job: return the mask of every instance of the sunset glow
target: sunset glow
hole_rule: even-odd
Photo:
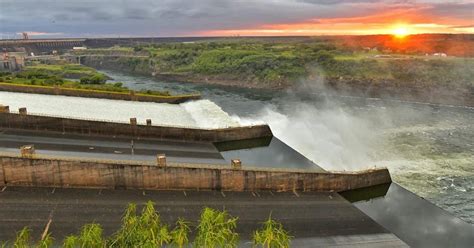
[[[408,35],[409,35],[409,31],[407,27],[405,26],[400,26],[396,28],[393,31],[393,35],[398,38],[403,38]]]
[[[394,9],[369,15],[335,18],[320,18],[310,19],[300,22],[273,24],[264,24],[256,26],[238,29],[222,29],[201,31],[197,34],[203,35],[232,36],[238,35],[249,36],[294,35],[360,35],[383,34],[389,34],[401,39],[412,34],[435,33],[472,33],[474,25],[472,20],[455,18],[439,18],[429,13],[425,13],[428,7],[421,6],[420,8]]]

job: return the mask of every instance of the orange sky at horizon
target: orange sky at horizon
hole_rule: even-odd
[[[470,20],[466,20],[450,18],[442,18],[430,15],[423,12],[423,8],[416,8],[414,9],[393,9],[380,13],[364,16],[359,16],[343,18],[323,18],[311,19],[301,22],[296,23],[268,24],[252,27],[240,29],[207,30],[199,33],[200,35],[209,36],[284,36],[300,35],[302,36],[309,35],[362,35],[385,34],[391,34],[397,36],[402,36],[414,34],[433,33],[474,33],[474,19]]]

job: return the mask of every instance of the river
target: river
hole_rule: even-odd
[[[213,102],[230,115],[234,121],[244,124],[265,122],[269,124],[276,136],[323,168],[337,171],[362,169],[376,167],[388,167],[394,180],[404,187],[469,223],[474,223],[474,109],[466,107],[444,106],[367,98],[340,96],[306,87],[297,93],[293,92],[277,92],[220,87],[210,85],[160,81],[150,77],[138,76],[109,71],[103,71],[115,80],[133,89],[165,90],[174,93],[201,92],[204,98]],[[194,104],[194,111],[208,111]]]

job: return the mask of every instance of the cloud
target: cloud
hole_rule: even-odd
[[[380,1],[370,0],[203,0],[196,1],[190,0],[46,0],[0,0],[0,32],[14,34],[26,30],[49,33],[60,33],[65,36],[104,36],[108,35],[137,36],[171,36],[204,34],[213,32],[217,35],[219,30],[252,30],[265,29],[271,33],[279,32],[273,27],[304,23],[327,23],[332,22],[336,26],[338,21],[368,21],[365,16],[377,18],[381,13],[397,13],[398,17],[405,13],[405,17],[411,21],[418,22],[416,14],[428,18],[432,21],[441,20],[443,24],[448,24],[452,26],[472,25],[472,14],[473,4],[468,1],[447,2],[432,0],[419,1],[391,0]],[[415,14],[409,15],[412,10],[418,10]]]

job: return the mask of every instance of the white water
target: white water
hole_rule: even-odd
[[[147,119],[152,119],[152,125],[179,126],[210,129],[240,126],[231,117],[218,106],[209,100],[203,100],[193,101],[181,104],[172,104],[141,102],[75,97],[7,92],[0,91],[0,104],[10,106],[10,111],[15,112],[21,107],[26,107],[29,113],[34,114],[58,116],[83,119],[103,120],[108,121],[128,123],[130,118],[135,117],[139,124],[145,124]]]
[[[329,109],[319,109],[311,105],[300,103],[295,103],[294,107],[285,111],[277,110],[271,106],[267,107],[253,118],[239,118],[233,115],[233,118],[237,119],[243,124],[256,124],[262,122],[268,123],[275,135],[296,150],[320,166],[327,170],[341,171],[344,170],[359,170],[374,167],[370,153],[376,140],[376,131],[368,121],[353,115],[339,108]]]

